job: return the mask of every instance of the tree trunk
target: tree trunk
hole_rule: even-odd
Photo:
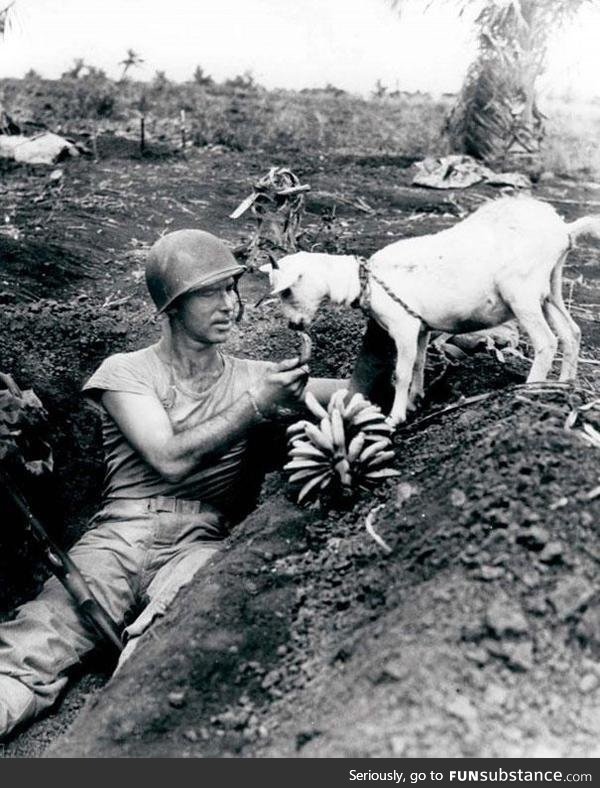
[[[484,9],[477,21],[480,27],[479,56],[468,72],[465,83],[450,116],[447,128],[453,148],[503,168],[514,168],[529,171],[539,169],[541,144],[544,136],[544,117],[537,107],[535,83],[542,72],[547,32],[536,15],[535,2],[523,0],[520,5],[505,6],[492,3]]]

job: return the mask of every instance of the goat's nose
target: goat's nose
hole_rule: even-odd
[[[303,330],[304,326],[304,321],[301,319],[296,321],[294,320],[290,320],[288,324],[289,328],[293,330]]]

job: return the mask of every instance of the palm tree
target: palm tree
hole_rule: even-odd
[[[490,161],[506,162],[515,158],[536,160],[544,135],[544,117],[538,108],[536,84],[545,68],[548,42],[551,32],[571,21],[584,5],[590,5],[598,0],[444,0],[454,4],[461,15],[473,8],[476,13],[475,21],[478,37],[478,54],[468,71],[460,93],[448,119],[447,130],[453,149]],[[412,0],[390,0],[392,7],[399,9]],[[427,9],[436,1],[430,0]]]
[[[10,30],[14,22],[14,8],[16,0],[12,0],[12,1],[0,9],[0,38],[3,38],[6,32]]]
[[[132,67],[139,67],[145,60],[131,48],[127,50],[126,58],[118,64],[123,66],[122,73],[120,79],[124,80],[128,71]]]
[[[63,71],[62,77],[78,79],[81,75],[86,66],[85,62],[83,58],[75,58],[72,67],[64,72]]]

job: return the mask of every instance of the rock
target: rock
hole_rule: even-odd
[[[586,610],[578,623],[576,630],[577,635],[584,645],[590,645],[596,649],[600,649],[600,606],[596,605]]]
[[[581,680],[579,684],[579,690],[583,693],[588,693],[593,691],[599,686],[600,680],[597,675],[591,673],[587,673]]]
[[[533,651],[533,645],[530,640],[515,644],[511,643],[505,644],[504,653],[509,667],[518,671],[528,671],[534,666]]]
[[[560,542],[556,541],[551,541],[545,545],[539,557],[542,562],[550,564],[559,563],[563,560],[563,548]]]
[[[509,741],[518,742],[523,739],[523,731],[519,728],[514,725],[507,725],[504,729],[504,735]]]
[[[184,738],[191,742],[195,742],[198,741],[198,735],[194,729],[187,729],[183,734]]]
[[[400,757],[405,753],[408,743],[408,739],[404,736],[399,735],[395,735],[390,738],[390,748],[394,757]]]
[[[453,488],[450,494],[450,501],[452,506],[460,508],[464,506],[467,501],[467,497],[463,491],[457,488]]]
[[[387,680],[400,681],[408,675],[410,669],[399,659],[390,659],[384,666],[380,679]]]
[[[585,510],[580,514],[581,524],[585,527],[589,527],[594,524],[595,520],[591,513]]]
[[[503,567],[493,566],[486,564],[481,567],[478,574],[479,578],[485,581],[491,581],[497,579],[501,577],[506,573]]]
[[[400,482],[396,489],[396,507],[401,508],[406,501],[419,492],[418,486],[407,482]]]
[[[565,620],[571,617],[587,604],[595,594],[595,590],[587,580],[581,576],[574,576],[561,579],[554,591],[548,594],[548,599],[561,620]]]
[[[446,705],[446,710],[452,715],[468,723],[471,723],[477,720],[478,714],[477,710],[470,701],[469,699],[463,696],[458,696]]]
[[[186,700],[186,692],[181,690],[169,692],[168,699],[169,704],[175,708],[181,708],[185,706]]]
[[[539,584],[540,578],[537,572],[531,571],[523,574],[520,578],[524,585],[530,588],[534,588]]]
[[[485,616],[485,622],[487,626],[496,637],[500,639],[507,636],[519,636],[527,633],[529,629],[528,623],[519,605],[506,598],[497,598],[487,608]]]
[[[550,540],[550,535],[547,530],[540,526],[531,526],[533,527],[520,529],[517,535],[517,542],[524,545],[531,550],[540,550],[547,545]]]
[[[503,686],[492,684],[487,687],[484,696],[484,701],[488,704],[495,707],[502,707],[506,702],[508,696],[508,692]]]
[[[536,594],[529,597],[525,600],[525,607],[527,611],[536,615],[542,615],[546,612],[547,608],[547,603],[545,597],[541,594]]]
[[[483,648],[474,648],[465,652],[466,658],[474,662],[479,665],[483,665],[489,661],[489,654],[487,650]]]
[[[538,179],[538,183],[546,183],[550,182],[556,178],[555,172],[550,171],[543,171],[540,175]]]

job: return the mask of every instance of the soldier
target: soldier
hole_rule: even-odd
[[[146,271],[147,287],[159,314],[166,315],[160,340],[146,349],[109,356],[83,387],[85,394],[100,408],[106,471],[101,507],[84,535],[69,553],[112,621],[121,623],[135,611],[139,615],[124,631],[125,646],[119,665],[131,653],[138,639],[156,617],[161,615],[177,593],[221,546],[231,526],[246,509],[251,491],[247,483],[249,439],[256,428],[301,405],[307,383],[322,402],[343,382],[323,379],[308,381],[308,370],[296,357],[278,363],[237,359],[220,351],[234,324],[238,279],[244,270],[221,240],[201,230],[182,230],[166,235],[151,248]],[[54,703],[66,683],[68,670],[96,645],[97,636],[80,616],[69,594],[55,578],[49,579],[37,599],[22,606],[13,620],[0,626],[0,737]]]

